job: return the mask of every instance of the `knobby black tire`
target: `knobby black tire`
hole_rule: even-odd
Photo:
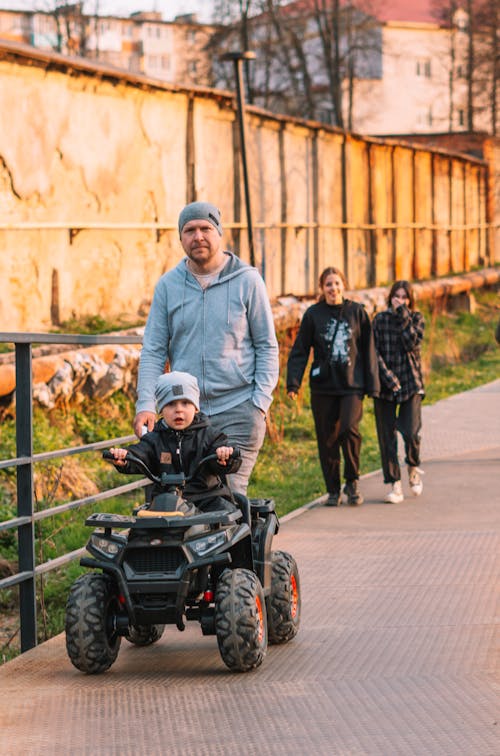
[[[155,624],[157,625],[145,626],[138,625],[134,626],[130,626],[129,631],[125,636],[126,640],[137,646],[145,646],[150,645],[158,641],[162,636],[166,625]]]
[[[122,639],[112,628],[112,618],[119,608],[115,587],[111,579],[106,575],[95,573],[88,573],[79,577],[71,588],[66,607],[66,620],[65,624],[67,653],[72,663],[77,669],[90,674],[101,673],[108,669],[116,660]]]
[[[271,592],[267,599],[267,611],[269,642],[273,644],[279,644],[284,643],[294,638],[298,631],[300,623],[301,603],[300,585],[298,568],[294,558],[286,552],[276,551],[272,553],[272,567]]]
[[[245,672],[257,667],[262,663],[267,649],[267,621],[264,594],[258,577],[250,570],[238,568],[233,570],[226,569],[222,574],[217,584],[215,596],[215,623],[218,645],[222,660],[231,671]]]

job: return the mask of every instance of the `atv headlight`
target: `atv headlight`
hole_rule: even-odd
[[[226,531],[221,531],[223,532],[214,533],[186,544],[193,555],[193,556],[198,557],[204,556],[221,547],[226,541]]]
[[[112,559],[119,553],[125,544],[125,541],[123,544],[99,534],[94,533],[90,538],[89,547],[94,551],[100,553],[98,554]]]

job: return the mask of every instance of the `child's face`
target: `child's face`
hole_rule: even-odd
[[[182,430],[188,427],[193,421],[196,411],[194,404],[188,400],[184,399],[178,399],[166,404],[161,411],[162,416],[168,426],[173,429]]]

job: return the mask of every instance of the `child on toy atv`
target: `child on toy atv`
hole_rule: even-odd
[[[199,389],[196,377],[184,372],[171,372],[160,376],[155,389],[155,396],[158,411],[162,416],[151,432],[145,434],[139,442],[129,447],[132,452],[144,462],[155,475],[184,473],[188,479],[198,466],[201,459],[211,454],[216,454],[217,458],[203,466],[195,478],[187,483],[182,495],[203,512],[219,510],[236,511],[236,507],[232,504],[230,491],[221,480],[227,474],[237,471],[241,464],[241,459],[233,458],[234,448],[227,445],[227,437],[222,433],[218,433],[212,428],[208,417],[199,411]],[[114,458],[114,466],[121,472],[128,474],[142,474],[143,470],[131,460],[127,460],[127,448],[112,447],[110,451]],[[153,484],[152,501],[162,490],[158,484]]]

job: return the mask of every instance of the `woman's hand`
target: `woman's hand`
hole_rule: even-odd
[[[292,390],[287,392],[288,398],[290,398],[292,400],[296,400],[297,396],[297,392],[296,392]]]
[[[392,296],[394,297],[391,300],[391,305],[394,311],[396,311],[399,307],[407,305],[408,301],[409,300],[405,297]]]

